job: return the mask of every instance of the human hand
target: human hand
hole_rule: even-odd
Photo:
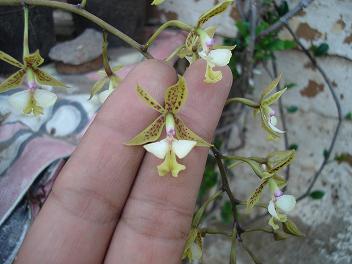
[[[161,102],[166,88],[176,82],[177,76],[173,68],[155,60],[148,60],[135,67],[127,76],[112,95],[108,98],[73,154],[58,177],[52,191],[28,233],[15,263],[37,264],[72,263],[76,264],[103,263],[179,263],[190,227],[197,194],[202,178],[208,152],[207,148],[196,147],[183,161],[187,168],[176,178],[169,176],[159,177],[156,167],[161,161],[141,147],[131,147],[123,145],[157,117],[157,112],[150,108],[139,99],[135,91],[137,83],[147,90],[152,96]],[[213,85],[203,83],[205,67],[204,61],[197,61],[188,68],[184,76],[189,90],[188,99],[179,114],[190,129],[210,142],[219,119],[232,82],[232,75],[227,67],[222,68],[223,80]]]

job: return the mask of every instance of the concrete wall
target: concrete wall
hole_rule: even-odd
[[[327,165],[313,190],[321,190],[326,193],[321,200],[306,199],[300,202],[292,216],[307,236],[303,239],[290,239],[284,242],[275,242],[268,235],[262,234],[243,237],[249,242],[249,246],[259,254],[264,263],[328,263],[343,264],[352,263],[352,238],[351,233],[352,215],[352,122],[345,120],[342,125],[333,156],[343,153],[350,155],[351,159],[339,164],[333,160]],[[298,144],[298,156],[292,167],[288,192],[298,196],[302,194],[323,160],[323,153],[328,147],[337,122],[336,108],[331,95],[319,72],[312,68],[306,56],[301,51],[295,51],[277,53],[279,69],[283,74],[283,83],[296,83],[297,86],[289,90],[283,98],[284,107],[297,106],[299,111],[289,114],[285,109],[288,126],[287,132],[290,144]],[[290,25],[307,48],[312,44],[328,43],[330,47],[328,56],[318,60],[332,82],[341,104],[344,116],[352,110],[352,0],[315,0],[309,7],[290,21]],[[267,143],[258,121],[253,120],[252,113],[245,110],[233,129],[228,148],[240,145],[241,141],[238,131],[246,126],[245,145],[238,153],[245,155],[265,154],[269,150],[284,148],[283,142]],[[192,24],[197,20],[198,15],[215,3],[208,0],[167,0],[160,8],[162,18],[178,18]],[[232,183],[232,187],[241,198],[245,199],[258,183],[257,178],[249,176],[250,172],[246,167],[240,167],[234,171],[236,177]],[[207,248],[205,263],[223,263],[229,251],[229,243],[220,237],[214,237],[206,240]],[[236,36],[234,21],[238,16],[235,8],[227,11],[224,16],[215,19],[210,22],[219,25],[219,32],[225,36]],[[264,70],[258,67],[260,73],[255,76],[255,87],[262,88],[271,80]],[[239,254],[239,263],[250,263],[245,254]],[[261,90],[256,89],[253,95],[247,95],[258,99]],[[280,36],[289,40],[289,32],[282,31]],[[293,0],[288,2],[292,8],[299,1]]]

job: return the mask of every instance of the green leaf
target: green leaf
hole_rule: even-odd
[[[298,85],[295,83],[287,83],[283,86],[286,87],[288,89],[290,89],[295,87]]]
[[[283,231],[288,234],[299,237],[304,237],[304,235],[298,228],[292,220],[288,219],[287,221],[283,223]]]
[[[223,222],[227,224],[231,223],[232,221],[232,207],[230,202],[228,201],[226,201],[222,207],[221,210],[221,217]]]
[[[298,145],[296,144],[291,144],[289,147],[289,149],[293,150],[291,149],[296,150],[298,149]]]
[[[289,12],[289,7],[287,1],[284,1],[278,6],[277,11],[280,17],[285,15],[285,14]]]
[[[322,198],[325,194],[325,192],[320,190],[315,190],[317,191],[314,191],[310,193],[310,197],[313,199],[316,199],[317,200]]]
[[[239,32],[243,38],[247,37],[249,35],[250,29],[250,23],[246,21],[237,21],[236,24],[237,27]]]
[[[298,111],[298,107],[296,106],[291,106],[287,107],[287,112],[290,113],[294,113]]]
[[[327,43],[323,43],[318,46],[312,45],[311,48],[310,48],[314,55],[314,56],[319,57],[327,55],[327,53],[329,49],[329,45]]]
[[[345,116],[345,119],[351,121],[352,121],[352,112],[348,112]]]
[[[281,51],[291,49],[295,47],[296,45],[296,43],[295,42],[290,40],[285,40],[275,39],[269,44],[268,49],[272,51]]]

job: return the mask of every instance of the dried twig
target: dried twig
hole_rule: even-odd
[[[337,111],[338,121],[331,142],[327,151],[324,156],[323,162],[318,170],[314,175],[312,180],[307,189],[297,200],[301,200],[308,196],[317,180],[327,163],[334,147],[336,142],[337,137],[339,132],[343,117],[342,116],[342,112],[340,103],[338,98],[335,92],[332,84],[330,80],[325,72],[318,63],[316,59],[313,57],[309,51],[302,43],[298,38],[290,27],[286,24],[285,26],[295,41],[306,55],[309,59],[314,67],[319,71],[328,87],[331,95],[332,95]]]

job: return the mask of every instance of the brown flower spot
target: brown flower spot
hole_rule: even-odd
[[[322,35],[322,33],[315,29],[311,27],[306,23],[300,23],[296,31],[297,36],[306,40],[311,41],[320,38]]]
[[[315,97],[316,95],[324,90],[324,86],[323,84],[319,84],[316,82],[312,80],[309,80],[309,82],[307,86],[302,90],[300,92],[302,96],[311,97]]]
[[[351,44],[352,42],[352,34],[348,36],[344,39],[344,43],[347,44]]]

